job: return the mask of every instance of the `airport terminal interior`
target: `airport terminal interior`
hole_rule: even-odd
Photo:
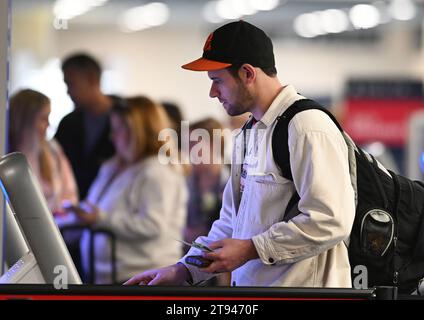
[[[293,86],[298,94],[316,101],[332,113],[354,142],[390,171],[414,181],[424,181],[424,0],[90,0],[0,0],[0,99],[1,142],[0,177],[4,198],[4,209],[0,221],[0,296],[19,294],[20,287],[27,294],[44,294],[24,287],[29,284],[66,285],[86,285],[92,292],[73,287],[75,295],[98,295],[101,285],[112,285],[110,295],[137,296],[136,288],[124,288],[123,283],[141,272],[175,263],[185,255],[199,236],[206,236],[214,221],[219,218],[225,185],[232,175],[233,140],[251,114],[230,117],[219,99],[213,97],[210,73],[185,71],[181,66],[200,57],[207,46],[207,36],[222,25],[243,19],[263,30],[272,41],[278,78],[283,86]],[[184,292],[174,288],[173,295],[210,295],[211,289],[217,295],[279,297],[274,288],[227,292],[239,282],[230,272],[223,272]],[[353,285],[342,292],[304,291],[306,297],[340,297],[375,298],[376,292],[352,279]],[[173,130],[176,148],[163,152],[171,139],[157,143],[165,129]],[[179,165],[160,167],[161,156],[175,155]],[[408,294],[419,295],[421,281],[408,286]],[[284,292],[281,296],[302,297],[300,288]],[[159,288],[150,289],[149,294],[159,296],[169,294]],[[202,133],[208,135],[208,148],[200,147]],[[424,226],[424,209],[420,209],[422,218],[415,224]],[[398,294],[391,291],[383,294],[392,297]],[[17,285],[3,290],[2,284]],[[214,161],[203,161],[208,153]]]

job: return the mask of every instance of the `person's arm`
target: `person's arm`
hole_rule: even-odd
[[[348,237],[352,226],[355,211],[354,194],[349,175],[348,156],[347,148],[342,136],[324,113],[311,117],[311,112],[322,112],[315,110],[300,113],[294,117],[289,128],[289,139],[291,167],[295,186],[300,196],[299,206],[300,214],[288,222],[275,223],[269,230],[252,238],[260,258],[264,264],[284,263],[292,263],[316,255],[331,248]],[[312,128],[303,131],[305,124]]]
[[[189,271],[184,265],[180,263],[176,263],[176,264],[166,267],[158,269],[154,269],[146,271],[136,275],[125,282],[124,285],[182,285],[186,282],[191,282],[191,276]]]

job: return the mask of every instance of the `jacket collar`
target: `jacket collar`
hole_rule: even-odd
[[[266,128],[273,124],[277,117],[290,107],[294,102],[300,99],[304,99],[304,97],[298,94],[296,90],[293,85],[285,85],[282,89],[278,95],[275,98],[264,115],[258,122],[262,123]],[[243,132],[242,128],[234,135],[237,137]],[[252,115],[251,115],[248,121],[251,121]]]
[[[300,96],[292,85],[285,85],[273,101],[266,112],[260,120],[259,122],[263,123],[267,127],[273,124],[277,117],[290,107],[294,102],[304,97]]]

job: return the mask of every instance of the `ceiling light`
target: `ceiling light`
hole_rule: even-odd
[[[403,21],[410,20],[414,18],[416,14],[416,7],[412,0],[393,0],[392,1],[389,6],[389,11],[391,15],[394,19]]]
[[[357,29],[365,29],[372,28],[376,26],[380,23],[380,14],[377,8],[371,5],[363,4],[358,4],[351,8],[349,12],[349,16],[353,25]]]

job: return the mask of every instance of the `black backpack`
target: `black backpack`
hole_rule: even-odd
[[[276,164],[280,167],[282,176],[293,181],[290,165],[288,142],[288,125],[291,119],[298,113],[306,110],[317,109],[326,113],[338,127],[345,139],[349,150],[349,162],[352,185],[355,189],[356,211],[348,246],[349,257],[352,273],[352,281],[358,275],[354,273],[356,265],[366,267],[369,287],[378,286],[397,286],[400,293],[410,293],[416,289],[419,282],[424,276],[424,184],[406,178],[387,170],[390,176],[381,169],[373,156],[366,153],[356,145],[345,132],[332,114],[313,100],[303,99],[296,102],[292,105],[280,116],[273,132],[272,142],[273,154]],[[283,221],[288,221],[299,213],[297,206],[300,197],[296,192],[290,200],[285,212]],[[251,127],[251,122],[247,122],[244,129]]]

